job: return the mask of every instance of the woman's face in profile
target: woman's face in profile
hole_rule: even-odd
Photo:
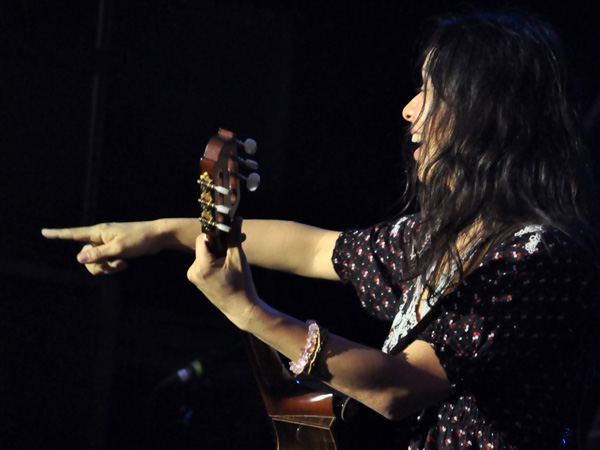
[[[411,141],[416,144],[420,144],[424,141],[425,129],[425,122],[431,111],[433,100],[433,88],[425,72],[423,70],[423,84],[416,95],[412,98],[404,108],[402,114],[404,119],[411,124],[410,131],[411,137]],[[413,151],[413,156],[418,165],[418,178],[422,181],[423,172],[435,151],[435,139],[431,136],[427,136],[426,145],[420,145]]]

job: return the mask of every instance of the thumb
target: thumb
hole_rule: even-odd
[[[214,266],[215,258],[209,250],[206,241],[206,234],[201,234],[196,237],[195,246],[195,259],[188,269],[187,274],[187,279],[198,287],[199,287],[198,283],[202,280],[211,272],[211,268]]]
[[[216,261],[215,255],[211,252],[207,242],[207,237],[204,233],[197,236],[195,244],[195,252],[196,262],[202,266],[214,265]]]

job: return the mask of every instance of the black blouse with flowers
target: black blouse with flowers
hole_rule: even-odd
[[[587,365],[585,350],[597,313],[592,266],[579,256],[576,245],[562,233],[536,226],[529,226],[513,234],[489,250],[476,268],[449,294],[438,300],[426,317],[427,325],[416,338],[428,342],[434,350],[453,388],[453,395],[442,403],[431,406],[402,425],[412,427],[411,449],[558,449],[565,428],[569,427]],[[417,280],[403,281],[403,274],[418,250],[409,247],[411,234],[416,232],[416,216],[407,216],[393,223],[382,224],[366,230],[350,230],[339,236],[332,260],[340,277],[354,286],[364,307],[376,317],[394,322],[383,351],[395,353],[408,344],[411,337],[407,335],[416,322],[406,319],[413,315],[420,293]]]

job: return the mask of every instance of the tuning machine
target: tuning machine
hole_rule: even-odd
[[[237,144],[243,148],[246,154],[253,155],[256,153],[257,149],[257,144],[255,140],[253,139],[246,139],[243,143],[241,140],[237,140]]]
[[[247,177],[237,172],[236,177],[240,179],[246,183],[246,188],[252,192],[256,191],[260,184],[260,176],[257,172],[252,172]],[[257,142],[253,139],[247,139],[244,141],[236,140],[236,143],[246,154],[253,155],[257,152]],[[237,159],[239,164],[241,164],[253,171],[257,171],[259,166],[256,161],[238,156]]]
[[[257,172],[253,172],[246,176],[236,172],[235,176],[239,179],[240,179],[246,183],[246,188],[251,192],[253,192],[257,190],[260,184],[260,176]]]

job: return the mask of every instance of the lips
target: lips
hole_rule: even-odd
[[[420,151],[421,147],[419,146],[418,148],[414,150],[413,155],[413,156],[416,161],[418,161]]]
[[[420,133],[415,132],[411,132],[411,142],[414,144],[420,144],[422,140]],[[418,160],[419,155],[421,147],[420,145],[413,151],[413,156],[415,160]]]

